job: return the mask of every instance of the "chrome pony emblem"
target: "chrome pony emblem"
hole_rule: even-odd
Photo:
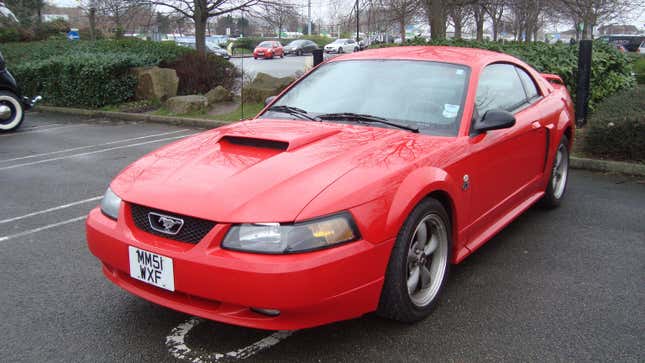
[[[149,222],[152,229],[158,232],[170,235],[175,235],[179,233],[184,224],[184,220],[179,218],[169,216],[153,212],[148,212],[148,218]]]

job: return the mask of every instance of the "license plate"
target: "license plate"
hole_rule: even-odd
[[[264,55],[264,53],[262,52],[258,52],[258,55]]]
[[[129,246],[129,253],[130,275],[133,278],[164,289],[174,291],[174,285],[173,262],[171,258]]]

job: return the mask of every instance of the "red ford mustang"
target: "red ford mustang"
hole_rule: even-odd
[[[559,76],[541,74],[512,56],[476,49],[441,47],[405,47],[374,50],[333,58],[313,70],[279,95],[254,119],[207,131],[156,150],[126,168],[112,181],[99,208],[93,210],[86,221],[89,250],[101,260],[105,276],[129,292],[166,307],[221,322],[264,329],[298,329],[356,317],[374,311],[383,316],[405,322],[419,321],[431,312],[446,281],[450,265],[459,263],[537,201],[551,208],[560,204],[567,184],[568,157],[574,133],[572,102]]]

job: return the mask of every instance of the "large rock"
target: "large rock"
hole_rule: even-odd
[[[208,104],[212,104],[221,102],[225,102],[233,100],[233,94],[227,89],[220,85],[210,90],[205,96],[208,100]]]
[[[287,77],[277,78],[261,72],[256,74],[256,76],[252,82],[243,88],[242,95],[245,102],[264,102],[265,99],[270,96],[276,95],[286,88],[290,84],[296,79],[293,77]]]
[[[204,96],[198,95],[189,95],[187,96],[177,96],[169,98],[166,102],[165,105],[168,110],[169,111],[175,114],[179,114],[198,113],[206,111],[208,103],[208,99]]]
[[[137,85],[135,89],[135,99],[140,100],[158,100],[163,101],[169,98],[177,95],[179,80],[174,69],[154,67],[139,67],[132,70],[137,80]]]

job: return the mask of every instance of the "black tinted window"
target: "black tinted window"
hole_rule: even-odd
[[[533,100],[539,96],[539,93],[536,87],[535,83],[529,74],[520,68],[516,68],[521,80],[526,92],[527,97],[529,100]]]
[[[476,98],[476,105],[478,114],[483,116],[488,110],[495,109],[500,109],[508,111],[512,111],[526,102],[526,97],[523,85],[515,69],[515,67],[509,64],[493,64],[485,68],[481,74],[477,89]]]

